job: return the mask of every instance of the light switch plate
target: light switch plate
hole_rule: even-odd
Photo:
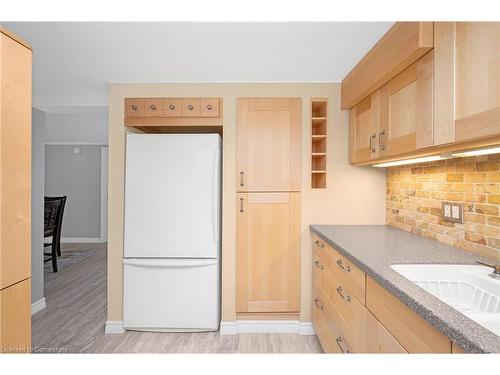
[[[442,216],[444,221],[453,222],[463,223],[463,205],[462,203],[454,202],[442,202],[442,209],[443,207],[442,213],[443,211]]]

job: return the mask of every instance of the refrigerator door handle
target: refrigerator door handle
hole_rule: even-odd
[[[150,267],[173,268],[185,268],[200,267],[211,266],[217,264],[218,259],[192,259],[182,258],[160,259],[138,258],[127,258],[122,260],[124,265],[143,267]]]
[[[220,182],[219,170],[220,156],[220,150],[218,147],[214,156],[213,172],[214,170],[213,177],[213,218],[212,222],[213,230],[213,236],[214,242],[218,243],[220,239],[219,238],[219,191],[218,187]]]

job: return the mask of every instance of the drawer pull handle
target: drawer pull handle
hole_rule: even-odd
[[[323,270],[323,265],[317,260],[315,261],[314,262],[314,263],[316,266],[317,267],[322,270]]]
[[[319,247],[324,248],[324,244],[322,242],[321,244],[319,240],[315,240],[314,243]]]
[[[170,110],[174,110],[175,109],[175,105],[172,104],[169,106]]]
[[[342,270],[346,272],[350,272],[351,270],[349,265],[345,266],[343,265],[342,260],[343,259],[338,259],[336,263],[337,263],[337,264]]]
[[[343,354],[349,354],[349,350],[344,350],[341,345],[341,344],[343,341],[341,337],[340,336],[336,338],[336,342],[339,348]]]
[[[155,111],[157,107],[155,107],[157,106],[153,104],[149,107],[154,111]]]
[[[208,110],[212,110],[213,106],[212,108],[212,105],[208,104],[207,107]]]
[[[343,290],[341,286],[340,286],[337,289],[336,288],[337,292],[341,297],[344,300],[348,302],[352,301],[350,296],[344,296],[344,294],[342,292]]]
[[[320,300],[319,298],[315,298],[314,301],[315,305],[321,310],[325,309],[324,308],[322,304],[320,304]]]
[[[382,141],[383,136],[387,135],[386,134],[386,130],[382,130],[379,134],[379,147],[381,150],[385,150],[385,145]]]
[[[377,152],[376,151],[375,145],[374,147],[372,144],[373,140],[377,139],[376,138],[376,134],[372,134],[369,138],[369,150],[373,153]]]
[[[138,107],[136,106],[138,105],[133,105],[131,106],[132,110],[136,111]]]
[[[193,110],[194,106],[193,108],[193,105],[189,104],[188,107],[189,110]]]

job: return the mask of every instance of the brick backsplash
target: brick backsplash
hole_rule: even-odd
[[[386,208],[387,212],[386,219],[388,224],[416,234],[431,238],[464,250],[491,257],[500,260],[500,154],[475,157],[451,159],[412,165],[387,168]],[[464,207],[463,224],[442,221],[442,201],[462,202]]]

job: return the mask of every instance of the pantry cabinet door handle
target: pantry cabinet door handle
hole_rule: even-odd
[[[324,244],[322,242],[321,244],[319,240],[316,240],[314,241],[317,246],[323,248],[324,248]]]
[[[383,145],[382,139],[383,141],[383,136],[385,136],[386,132],[386,130],[382,130],[379,134],[379,147],[381,150],[385,150],[386,147],[384,143]]]
[[[244,212],[243,207],[243,203],[244,199],[242,198],[240,198],[240,213],[243,213]]]
[[[315,262],[314,260],[314,264],[317,265],[315,266],[322,270],[324,269],[322,264],[317,260]]]
[[[324,307],[321,303],[320,305],[320,300],[319,298],[315,298],[314,301],[315,305],[321,310],[325,309],[324,308]]]
[[[345,266],[343,265],[342,260],[343,259],[338,259],[336,263],[337,263],[337,264],[342,270],[346,272],[350,272],[351,270],[349,265]]]
[[[373,140],[377,139],[376,138],[376,134],[375,133],[371,135],[369,139],[369,148],[372,153],[375,153],[376,151],[375,145],[374,147],[373,144]]]
[[[338,286],[336,290],[339,295],[340,295],[342,299],[348,302],[352,301],[350,296],[344,296],[344,294],[342,292],[343,290],[341,286]]]
[[[341,345],[341,344],[343,341],[341,337],[340,336],[336,338],[336,342],[339,348],[343,354],[349,354],[349,351],[348,350],[344,350]]]
[[[240,173],[240,186],[243,187],[244,185],[244,173],[242,170]]]

